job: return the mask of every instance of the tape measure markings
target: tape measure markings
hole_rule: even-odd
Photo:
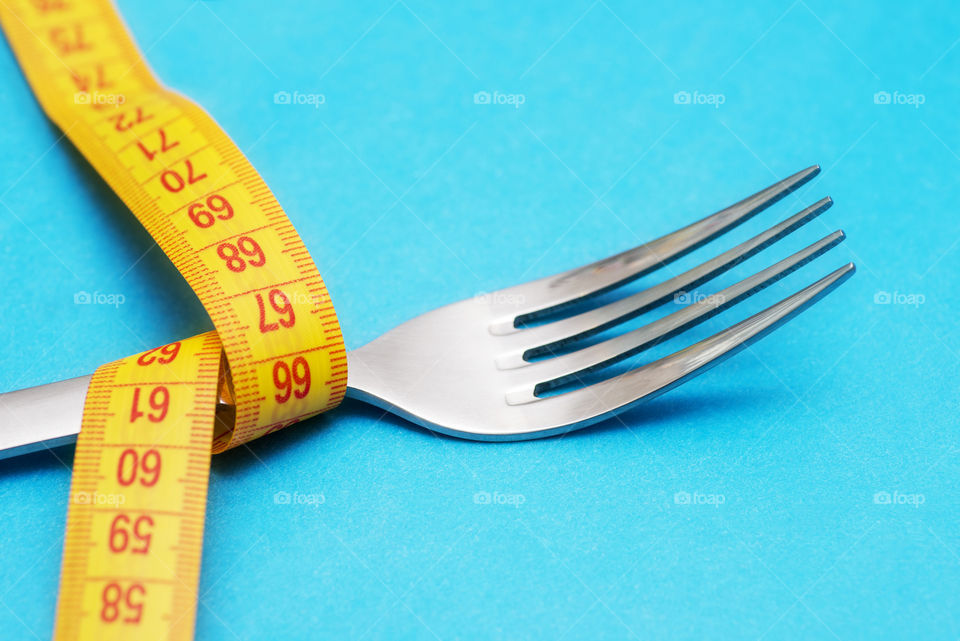
[[[217,330],[100,367],[91,380],[77,449],[71,495],[88,499],[70,503],[56,631],[57,639],[129,638],[132,630],[175,639],[192,639],[210,450],[220,451],[338,405],[345,391],[347,363],[340,330],[327,290],[308,253],[267,186],[235,145],[200,107],[156,82],[109,2],[102,0],[32,0],[28,10],[22,1],[2,0],[0,21],[35,93],[48,114],[141,221],[201,299]],[[224,382],[236,403],[235,427],[213,435],[217,391]],[[125,499],[118,505],[98,506],[99,493]],[[221,353],[225,353],[234,377],[230,386]]]

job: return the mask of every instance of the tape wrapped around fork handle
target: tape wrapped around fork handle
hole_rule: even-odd
[[[137,216],[197,294],[214,323],[223,346],[235,390],[236,418],[234,430],[221,431],[212,448],[219,452],[339,405],[346,391],[346,355],[339,324],[325,286],[307,250],[267,186],[232,141],[199,106],[162,86],[153,76],[108,0],[7,0],[0,8],[0,18],[8,39],[40,103],[49,116]]]
[[[193,637],[211,449],[219,452],[339,405],[346,391],[346,352],[333,305],[312,258],[272,193],[238,148],[200,107],[156,81],[108,0],[3,0],[0,4],[0,24],[43,109],[138,218],[195,291],[217,330],[100,366],[90,380],[75,454],[55,631],[57,640],[160,638],[190,641]],[[218,411],[218,396],[234,402]]]

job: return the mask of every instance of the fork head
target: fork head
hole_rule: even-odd
[[[819,256],[844,240],[841,230],[735,284],[632,331],[577,349],[578,341],[644,313],[713,278],[768,247],[828,209],[833,202],[827,197],[758,235],[697,266],[642,291],[558,320],[553,316],[661,268],[741,224],[814,177],[820,170],[816,165],[792,175],[734,205],[654,241],[576,269],[445,306],[408,321],[349,354],[348,395],[371,403],[434,431],[477,440],[519,440],[552,435],[590,425],[672,389],[752,344],[808,307],[852,275],[856,268],[850,263],[757,314],[687,348],[605,380],[548,396],[550,390],[580,382],[583,376],[609,366],[679,334],[739,302]]]

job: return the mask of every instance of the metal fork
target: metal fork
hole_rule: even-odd
[[[348,397],[364,400],[429,429],[449,435],[477,440],[518,440],[550,436],[590,425],[655,397],[700,374],[762,338],[826,295],[854,273],[854,264],[848,264],[759,313],[682,350],[598,382],[584,385],[584,377],[684,332],[755,293],[826,252],[845,238],[841,230],[733,285],[634,330],[577,349],[578,342],[653,309],[710,280],[790,234],[829,208],[833,201],[826,197],[773,227],[699,265],[647,289],[576,314],[556,315],[659,269],[738,226],[813,178],[820,170],[813,165],[717,213],[656,240],[583,267],[442,307],[410,320],[348,355]],[[0,395],[0,458],[74,441],[80,425],[88,376]],[[229,410],[228,401],[221,395],[221,408]]]

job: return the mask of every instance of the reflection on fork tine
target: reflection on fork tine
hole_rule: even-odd
[[[551,323],[536,326],[512,333],[519,346],[515,354],[497,360],[500,367],[520,366],[524,360],[534,358],[545,353],[552,353],[567,342],[585,337],[624,322],[673,299],[676,294],[690,290],[715,278],[793,232],[825,211],[833,204],[831,198],[825,198],[820,201],[749,240],[700,265],[650,288],[595,309]]]
[[[844,238],[843,231],[838,231],[768,268],[680,310],[633,331],[558,357],[534,363],[525,362],[531,370],[530,374],[539,380],[536,386],[536,394],[556,387],[577,376],[613,364],[684,332],[758,292],[801,267],[840,243]]]
[[[502,290],[504,301],[524,300],[523,308],[506,310],[512,317],[505,327],[496,326],[493,331],[503,331],[557,310],[571,303],[587,297],[597,295],[647,274],[682,257],[748,220],[806,183],[820,172],[819,165],[814,165],[776,183],[733,205],[701,220],[648,243],[581,267],[560,274]]]
[[[582,426],[629,408],[639,401],[654,398],[716,365],[762,338],[813,304],[854,274],[855,266],[851,262],[804,289],[759,313],[692,346],[616,377],[568,393],[536,400],[550,407],[551,412],[562,413]]]

